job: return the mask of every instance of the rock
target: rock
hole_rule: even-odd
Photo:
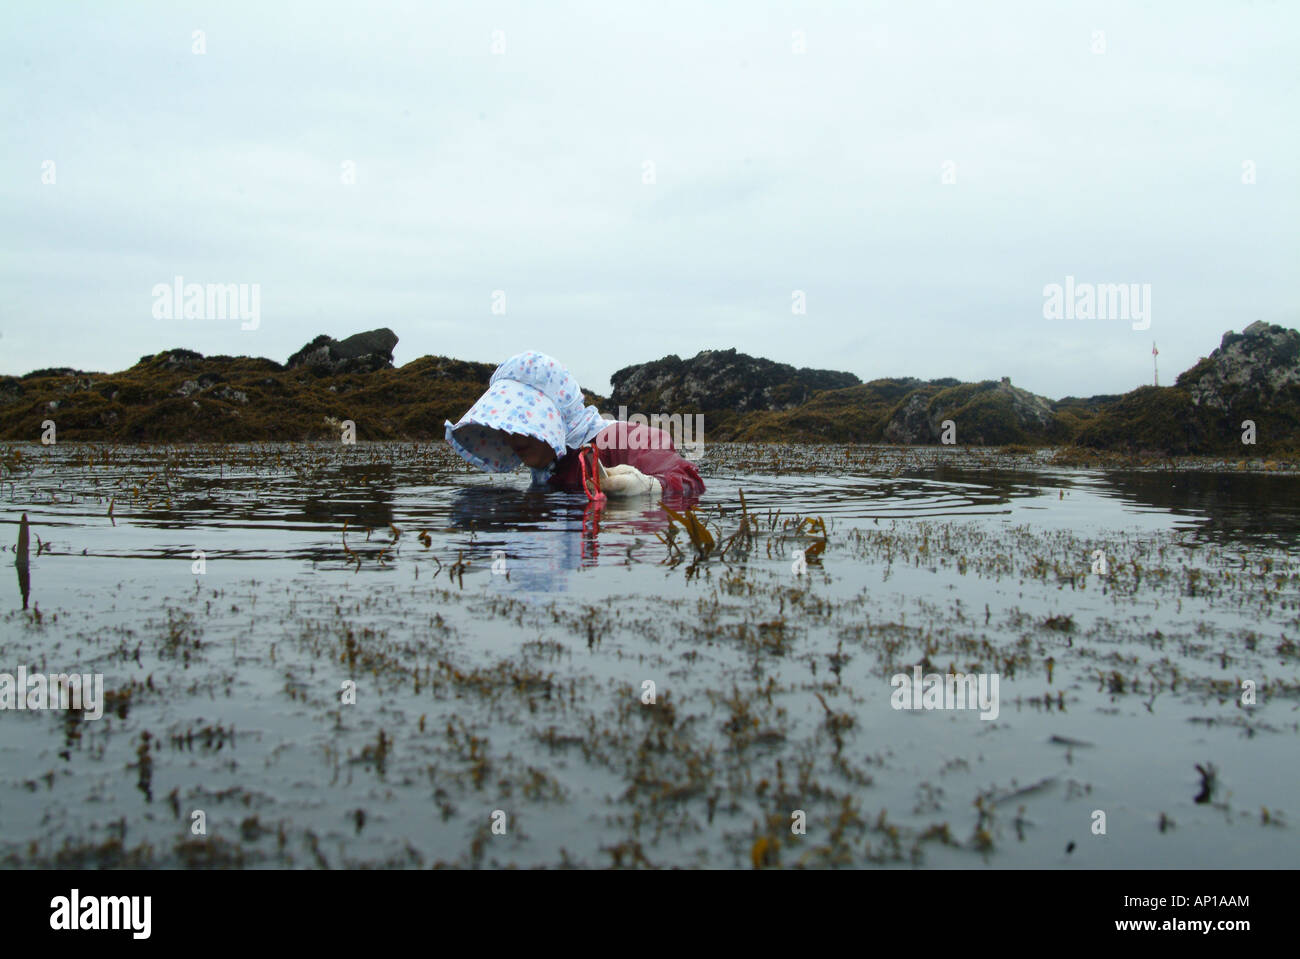
[[[71,368],[45,368],[24,374],[21,378],[23,380],[52,377],[57,376],[77,376],[82,372]]]
[[[357,359],[374,354],[382,354],[387,356],[387,361],[391,366],[393,350],[399,339],[390,328],[381,328],[376,330],[355,334],[338,343],[335,353],[344,360]]]
[[[1005,398],[1017,426],[1028,431],[1047,430],[1054,422],[1054,405],[1052,401],[1044,397],[1011,385],[1007,377],[996,388],[996,393]]]
[[[318,336],[286,360],[286,368],[310,368],[322,373],[363,373],[393,367],[393,349],[399,339],[391,329],[383,328],[353,335],[339,342],[326,334]]]
[[[143,365],[147,364],[171,372],[183,371],[190,372],[198,369],[201,362],[204,358],[202,354],[195,351],[177,348],[165,351],[149,356],[142,357],[138,365]]]
[[[217,373],[205,372],[193,380],[186,380],[176,389],[175,394],[184,397],[188,397],[192,394],[202,390],[206,390],[222,380],[223,376]]]
[[[939,435],[931,424],[927,412],[933,394],[918,389],[906,397],[900,404],[884,426],[883,435],[886,442],[909,445],[934,443],[938,441]]]
[[[285,365],[287,369],[294,369],[307,366],[326,364],[330,361],[330,345],[338,342],[326,334],[320,334],[287,359]]]
[[[404,366],[402,371],[411,373],[422,379],[480,383],[486,388],[492,375],[496,368],[496,364],[459,360],[443,356],[426,355]]]
[[[245,405],[248,403],[248,398],[245,392],[224,385],[219,388],[215,388],[209,391],[208,395],[214,398]]]
[[[912,445],[940,443],[944,431],[943,422],[950,420],[956,426],[956,445],[995,445],[1047,439],[1058,427],[1052,401],[1012,385],[1005,376],[1000,382],[989,381],[937,388],[935,383],[909,393],[889,416],[882,430],[883,437],[888,442]]]
[[[1222,413],[1232,411],[1244,414],[1259,413],[1276,402],[1285,391],[1300,387],[1300,332],[1277,325],[1258,321],[1247,326],[1240,335],[1230,331],[1224,334],[1219,348],[1178,378],[1177,385],[1187,388],[1194,406]]]
[[[626,406],[629,413],[668,413],[691,410],[703,412],[721,410],[741,412],[790,409],[804,402],[816,392],[859,385],[860,379],[853,373],[801,368],[739,353],[734,349],[707,350],[686,361],[675,355],[647,363],[623,368],[610,376],[613,387],[609,402],[613,407]]]

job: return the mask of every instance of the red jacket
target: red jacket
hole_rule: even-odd
[[[665,494],[697,495],[704,492],[705,486],[696,467],[677,452],[668,432],[641,424],[631,425],[623,421],[614,421],[596,435],[592,442],[599,450],[599,462],[607,468],[619,465],[631,465],[644,474],[658,479]],[[570,448],[565,456],[559,459],[548,482],[551,487],[581,493],[583,486],[578,451]]]

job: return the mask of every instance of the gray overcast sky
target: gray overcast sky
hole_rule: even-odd
[[[728,347],[798,365],[848,370],[862,376],[1001,377],[1050,397],[1123,391],[1151,381],[1151,340],[1158,342],[1163,383],[1257,318],[1297,327],[1300,5],[1293,2],[701,3],[366,2],[70,3],[9,0],[0,17],[0,373],[60,365],[113,372],[165,347],[284,358],[313,336],[389,326],[399,335],[398,365],[430,352],[495,363],[525,348],[553,353],[589,388],[606,393],[614,369],[667,355]],[[260,284],[260,328],[242,332],[238,320],[154,319],[152,289],[179,274],[188,282]],[[1078,282],[1151,284],[1151,329],[1137,333],[1127,320],[1044,320],[1044,284]],[[792,290],[806,291],[807,315],[791,315]],[[506,314],[492,314],[493,290],[505,291]],[[207,53],[193,54],[193,31],[203,30]]]

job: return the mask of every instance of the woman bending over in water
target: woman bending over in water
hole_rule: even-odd
[[[531,469],[534,484],[569,491],[590,491],[590,484],[584,483],[584,469],[591,469],[591,446],[598,448],[599,491],[607,496],[656,495],[671,492],[689,496],[701,494],[706,488],[695,466],[677,452],[668,433],[650,426],[603,419],[595,406],[584,406],[582,393],[574,377],[556,360],[535,350],[516,355],[500,365],[491,378],[489,388],[456,424],[446,421],[446,440],[466,461],[488,472],[508,472],[523,464]]]

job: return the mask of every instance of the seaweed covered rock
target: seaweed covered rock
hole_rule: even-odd
[[[341,341],[324,334],[318,336],[287,359],[286,368],[293,369],[305,367],[324,374],[345,373],[364,373],[393,368],[393,350],[399,338],[390,328],[380,329],[355,334]]]
[[[707,350],[686,361],[673,354],[659,360],[620,369],[611,376],[613,388],[610,398],[611,406],[626,406],[631,412],[705,412],[723,410],[741,413],[764,410],[787,410],[802,404],[817,392],[860,385],[860,379],[852,373],[802,368],[740,353],[733,349]]]

